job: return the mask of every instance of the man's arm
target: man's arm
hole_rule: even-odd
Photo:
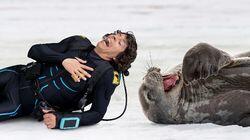
[[[64,120],[71,119],[78,120],[79,122],[79,126],[90,125],[95,124],[101,121],[105,114],[109,103],[110,101],[111,96],[113,93],[117,85],[115,84],[113,84],[114,74],[113,70],[109,70],[105,75],[97,84],[95,87],[96,87],[92,94],[94,95],[92,105],[90,110],[85,112],[62,113],[55,113],[56,117],[56,127],[54,128],[58,128],[62,129],[63,123],[65,123]]]
[[[64,59],[68,57],[68,56],[64,54],[71,49],[74,45],[74,47],[78,45],[78,46],[85,45],[91,45],[91,43],[88,39],[81,36],[73,36],[66,38],[61,41],[58,43],[57,43],[37,44],[32,46],[29,51],[28,53],[28,57],[33,59],[39,62],[59,63],[61,63]]]

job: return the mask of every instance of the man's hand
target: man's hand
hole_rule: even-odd
[[[51,129],[56,127],[56,116],[52,113],[47,113],[51,111],[52,110],[44,110],[43,111],[45,114],[43,116],[44,121],[43,119],[45,126],[46,124],[47,128]]]
[[[87,63],[87,61],[85,61],[79,58],[75,57],[75,59],[71,58],[67,58],[63,60],[62,64],[65,69],[70,73],[75,82],[80,82],[80,79],[86,80],[87,76],[89,78],[92,76],[87,72],[84,70],[88,70],[93,71],[93,68],[89,67],[85,65],[83,65]]]

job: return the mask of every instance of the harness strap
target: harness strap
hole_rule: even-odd
[[[108,63],[110,62],[104,62],[102,63],[96,67],[92,74],[91,78],[89,80],[86,84],[87,88],[86,92],[83,95],[83,96],[78,103],[78,107],[83,111],[84,111],[84,108],[86,104],[88,94],[90,94],[93,90],[93,89],[102,76],[110,69],[113,67]]]
[[[127,107],[127,99],[128,101],[127,97],[128,99],[127,94],[127,90],[124,76],[125,74],[122,73],[123,84],[125,93],[125,103],[123,111],[119,116],[113,118],[107,119],[102,119],[102,121],[112,121],[118,119],[123,116],[126,111]]]

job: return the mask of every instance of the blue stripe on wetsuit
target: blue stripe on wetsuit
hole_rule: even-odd
[[[15,111],[7,113],[0,113],[0,116],[9,115],[14,116],[18,113],[17,112],[21,105],[19,105],[16,109]]]
[[[34,108],[38,107],[37,106],[38,99],[36,99],[34,104]]]
[[[20,108],[21,104],[14,110],[16,111],[5,113],[0,113],[0,116],[6,116],[4,115],[15,116],[16,115],[19,108]],[[6,72],[6,71],[10,72],[14,72],[14,73],[18,74],[15,70],[7,69],[2,69],[1,71],[0,69],[0,74],[2,72]]]
[[[2,69],[1,71],[0,69],[0,73],[3,72],[7,71],[17,73],[15,74],[19,74],[15,71],[10,69]]]
[[[41,93],[44,88],[48,87],[48,84],[44,86],[39,90],[39,93]]]
[[[46,76],[42,76],[38,78],[40,80],[46,78]]]
[[[52,67],[50,67],[50,75],[53,76]]]
[[[56,83],[54,79],[53,82],[53,83],[58,90],[60,90],[60,89]]]
[[[61,76],[60,79],[63,85],[68,89],[73,92],[78,92],[74,90],[67,86],[64,82]]]

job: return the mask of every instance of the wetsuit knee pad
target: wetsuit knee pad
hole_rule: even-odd
[[[62,129],[74,129],[79,127],[80,119],[77,117],[68,117],[66,118],[61,118],[60,124],[59,128]]]

